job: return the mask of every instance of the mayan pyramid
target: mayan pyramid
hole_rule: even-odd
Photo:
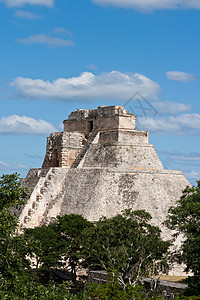
[[[153,224],[161,227],[170,206],[181,197],[182,191],[189,183],[181,171],[165,170],[153,147],[148,140],[148,131],[136,131],[136,116],[127,112],[123,106],[101,106],[96,109],[73,111],[64,122],[64,131],[53,133],[47,138],[46,153],[42,168],[31,169],[26,178],[22,180],[23,186],[28,186],[31,192],[30,198],[20,214],[20,228],[40,226],[47,224],[55,219],[57,215],[61,215],[73,213],[82,215],[89,220],[94,221],[103,216],[109,217],[113,216],[127,208],[147,210],[153,216]],[[167,239],[168,232],[163,229]]]

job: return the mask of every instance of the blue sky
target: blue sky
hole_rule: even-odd
[[[5,173],[18,172],[24,177],[29,168],[40,167],[44,158],[47,136],[54,131],[62,131],[62,121],[76,108],[95,108],[101,105],[123,105],[132,97],[128,108],[138,115],[138,129],[150,131],[150,140],[154,145],[166,169],[182,170],[189,181],[193,184],[200,178],[200,99],[200,0],[53,0],[0,0],[1,43],[0,70],[0,174]]]

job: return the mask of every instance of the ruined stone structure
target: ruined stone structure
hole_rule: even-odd
[[[149,144],[147,131],[136,131],[135,126],[136,116],[127,112],[123,106],[111,106],[107,107],[101,106],[96,109],[86,110],[78,110],[71,113],[68,119],[64,121],[64,132],[53,133],[48,137],[46,153],[42,168],[30,170],[27,176],[23,181],[23,185],[28,186],[31,191],[31,195],[20,216],[21,227],[34,227],[49,223],[59,215],[74,213],[81,214],[89,220],[98,220],[101,216],[112,217],[126,208],[139,209],[146,209],[152,215],[154,224],[161,227],[170,206],[181,197],[182,191],[189,183],[180,171],[165,170],[151,143]],[[166,238],[171,234],[163,227],[163,233]]]

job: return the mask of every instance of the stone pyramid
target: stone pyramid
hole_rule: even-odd
[[[26,178],[22,180],[23,186],[28,186],[31,192],[30,198],[20,214],[20,228],[40,226],[47,224],[55,219],[57,215],[61,215],[73,213],[82,215],[89,220],[94,221],[103,216],[110,217],[115,215],[125,209],[145,209],[153,216],[153,224],[161,227],[170,206],[181,197],[182,191],[189,183],[180,171],[165,170],[153,147],[148,140],[148,131],[136,131],[135,126],[136,116],[127,112],[123,106],[101,106],[96,109],[86,110],[78,110],[70,114],[68,119],[64,121],[64,131],[53,133],[47,138],[46,154],[42,168],[30,170]],[[163,228],[163,233],[166,239],[171,233]]]

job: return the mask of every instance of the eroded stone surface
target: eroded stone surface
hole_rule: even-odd
[[[103,216],[111,217],[128,208],[135,209],[146,209],[152,216],[152,223],[162,229],[163,238],[167,239],[171,237],[171,232],[162,226],[170,206],[174,204],[180,197],[184,188],[189,184],[182,172],[165,170],[152,144],[148,143],[148,131],[135,131],[135,115],[130,114],[121,106],[111,106],[90,110],[79,110],[70,114],[69,119],[64,121],[64,132],[52,133],[47,140],[46,154],[42,169],[31,169],[26,178],[22,180],[22,185],[30,187],[31,193],[30,199],[23,209],[20,216],[21,228],[40,226],[55,220],[56,216],[73,213],[82,215],[89,220],[94,221]],[[177,245],[181,244],[179,238]],[[174,272],[178,275],[182,272]]]

